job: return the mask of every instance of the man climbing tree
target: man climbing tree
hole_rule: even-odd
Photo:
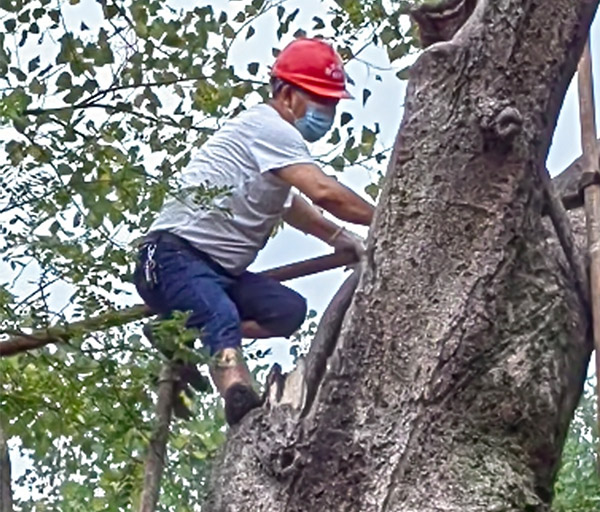
[[[165,464],[164,478],[155,477],[155,501],[160,510],[261,511],[549,511],[554,477],[567,425],[579,396],[591,348],[585,292],[576,244],[566,234],[568,225],[547,182],[544,161],[561,101],[586,39],[597,0],[447,0],[414,14],[427,47],[413,66],[406,98],[386,96],[382,115],[372,109],[384,96],[370,93],[382,69],[369,65],[373,80],[358,94],[377,121],[395,123],[406,110],[386,177],[359,278],[344,302],[336,294],[337,328],[324,321],[312,341],[305,368],[320,345],[318,371],[307,371],[309,386],[297,409],[270,392],[267,407],[254,409],[230,433],[220,464],[210,460],[223,439],[220,415],[213,414],[211,398],[197,402],[191,421],[169,423],[171,407],[161,408],[161,390],[173,384],[167,371],[157,388],[152,378],[165,360],[138,335],[139,326],[114,328],[142,316],[132,314],[114,284],[130,273],[129,240],[148,230],[170,189],[166,182],[187,163],[191,144],[201,145],[221,118],[234,118],[249,95],[267,97],[268,74],[255,62],[231,63],[239,45],[269,47],[260,14],[276,23],[278,41],[303,28],[334,38],[336,47],[352,68],[368,57],[362,47],[366,36],[403,69],[402,56],[413,49],[414,29],[408,30],[405,2],[327,2],[328,14],[288,12],[290,2],[247,0],[224,14],[194,5],[186,12],[174,11],[168,2],[127,1],[123,2],[51,2],[31,11],[32,2],[5,4],[0,51],[0,75],[8,82],[0,100],[0,117],[9,127],[1,175],[10,221],[3,223],[4,259],[17,266],[9,284],[0,287],[1,325],[10,339],[0,341],[0,381],[0,420],[14,458],[15,509],[138,511],[140,489],[146,488],[144,452]],[[343,115],[329,142],[328,162],[335,170],[381,153],[373,150],[375,132]],[[22,286],[31,276],[18,277],[30,258],[43,272],[34,291]],[[53,303],[50,288],[66,283],[77,290],[69,301],[62,287],[57,292],[69,309]],[[18,477],[20,461],[13,447],[22,447],[32,464],[31,473]],[[198,183],[198,204],[183,196],[197,214],[208,195]],[[162,160],[155,171],[140,163],[152,152]],[[157,289],[161,270],[147,266],[149,283]],[[54,52],[38,51],[40,37],[56,42]],[[288,376],[281,395],[293,397]],[[570,482],[581,482],[567,460]],[[73,22],[71,15],[79,9],[86,19]]]
[[[225,413],[228,424],[235,424],[251,409],[261,404],[240,350],[241,337],[262,338],[290,335],[301,325],[306,313],[305,300],[297,293],[274,280],[246,270],[282,218],[290,225],[333,246],[336,251],[353,250],[359,257],[363,249],[361,239],[323,217],[320,211],[291,190],[294,186],[315,204],[344,221],[365,225],[372,223],[373,207],[339,182],[323,173],[311,157],[304,141],[313,142],[323,137],[332,126],[338,100],[351,97],[345,87],[345,76],[341,59],[330,45],[318,39],[300,38],[288,45],[277,58],[272,71],[272,100],[251,108],[229,122],[204,144],[181,175],[179,195],[165,204],[141,245],[140,260],[135,276],[136,286],[144,301],[156,312],[164,315],[174,311],[191,311],[186,326],[202,329],[202,341],[213,356],[211,373],[214,384],[225,400]],[[194,202],[195,191],[202,186],[222,189],[208,209]],[[182,378],[196,373],[188,367]]]

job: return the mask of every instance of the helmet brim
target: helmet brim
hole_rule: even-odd
[[[326,98],[331,99],[354,99],[354,96],[349,93],[346,89],[336,91],[329,88],[321,87],[314,85],[309,85],[303,84],[300,88],[306,91],[317,96]]]

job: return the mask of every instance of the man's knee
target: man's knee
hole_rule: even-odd
[[[227,301],[217,301],[213,306],[213,310],[207,315],[202,311],[193,311],[187,321],[187,326],[197,328],[200,332],[200,337],[204,346],[209,349],[211,355],[225,348],[236,348],[240,347],[242,338],[239,315],[234,305]]]
[[[306,318],[307,310],[307,306],[306,299],[292,289],[285,296],[281,298],[277,322],[275,335],[288,337],[294,333],[302,324]]]

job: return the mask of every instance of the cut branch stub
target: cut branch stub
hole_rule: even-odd
[[[437,42],[449,41],[464,24],[471,14],[476,6],[477,0],[445,0],[438,3],[432,4],[423,4],[417,9],[411,11],[411,16],[418,26],[420,42],[423,47],[427,47]]]
[[[478,99],[476,114],[479,118],[479,122],[484,139],[485,149],[504,152],[509,150],[515,137],[521,132],[524,121],[521,112],[506,99],[487,98],[484,96]]]
[[[273,409],[279,407],[287,406],[295,413],[300,413],[305,405],[306,397],[306,366],[304,358],[300,357],[296,362],[296,366],[293,371],[287,374],[282,374],[280,365],[275,362],[266,380],[265,397],[264,404],[266,408]]]

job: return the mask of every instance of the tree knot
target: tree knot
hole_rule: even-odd
[[[507,105],[496,117],[495,122],[495,131],[498,137],[506,141],[512,141],[516,135],[520,132],[523,124],[523,119],[521,114],[518,109]]]
[[[494,146],[502,148],[506,150],[518,134],[522,131],[523,123],[523,118],[519,110],[510,104],[507,100],[487,99],[483,98],[478,105],[479,121],[487,146]]]

